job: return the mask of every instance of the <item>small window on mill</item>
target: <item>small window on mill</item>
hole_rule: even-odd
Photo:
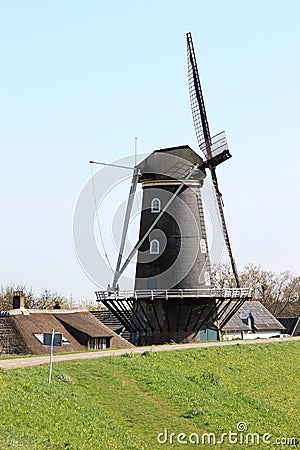
[[[161,203],[159,199],[158,198],[154,198],[151,203],[151,213],[159,213],[161,209]]]
[[[159,254],[159,241],[155,239],[150,242],[150,254]]]

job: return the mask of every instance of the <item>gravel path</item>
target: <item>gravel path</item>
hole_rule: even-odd
[[[268,343],[281,342],[300,340],[300,336],[296,337],[293,337],[281,339],[264,339],[242,340],[215,342],[193,343],[182,344],[162,345],[143,347],[138,347],[126,349],[112,350],[104,350],[95,352],[77,353],[62,355],[54,355],[53,362],[90,359],[112,356],[123,355],[121,354],[130,353],[139,354],[146,351],[159,352],[191,349],[213,347],[217,347],[237,345],[262,344]],[[5,369],[12,369],[45,364],[49,364],[49,356],[39,356],[37,357],[26,357],[0,360],[0,368]]]

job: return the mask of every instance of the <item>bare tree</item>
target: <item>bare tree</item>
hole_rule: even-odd
[[[239,274],[241,285],[252,289],[253,300],[258,300],[274,315],[278,317],[284,315],[296,316],[300,314],[300,306],[299,302],[300,292],[300,277],[296,277],[287,271],[279,274],[263,269],[260,265],[248,264]],[[235,287],[235,281],[232,273],[231,266],[227,263],[221,263],[214,267],[212,275],[213,284],[218,288]]]
[[[41,294],[40,296],[35,296],[32,300],[31,302],[27,302],[27,308],[46,309],[53,308],[56,304],[60,305],[63,309],[69,307],[69,300],[65,297],[57,293],[50,290],[45,289]]]
[[[13,305],[13,300],[14,292],[17,291],[22,291],[24,295],[25,299],[25,307],[30,307],[29,305],[33,303],[35,298],[32,288],[28,288],[24,285],[20,284],[12,284],[14,283],[3,286],[2,284],[0,287],[0,310],[3,311],[12,309]]]
[[[19,284],[10,284],[8,285],[0,286],[0,310],[4,311],[9,310],[13,308],[13,297],[15,291],[22,291],[24,296],[25,302],[25,308],[32,309],[34,308],[39,309],[46,309],[53,308],[58,302],[63,308],[74,307],[72,300],[65,297],[57,293],[50,290],[44,290],[41,295],[35,295],[31,287],[27,288],[25,285]]]
[[[25,299],[25,308],[32,309],[50,309],[58,304],[65,309],[78,308],[78,307],[92,310],[100,309],[100,304],[93,300],[84,300],[78,303],[74,301],[72,297],[68,298],[62,295],[57,292],[45,289],[40,295],[36,295],[31,287],[29,288],[21,284],[0,285],[0,311],[7,311],[13,308],[13,297],[15,291],[22,291]]]

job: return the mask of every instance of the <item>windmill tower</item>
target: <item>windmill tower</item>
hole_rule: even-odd
[[[202,206],[201,190],[205,176],[205,171],[200,169],[203,165],[203,159],[187,145],[178,147],[156,150],[137,166],[140,176],[139,181],[142,185],[143,191],[143,201],[141,215],[139,241],[148,233],[148,239],[144,240],[138,251],[135,282],[135,290],[180,289],[198,289],[205,288],[210,285],[210,264],[208,252],[208,246]]]
[[[240,287],[237,271],[231,248],[223,210],[222,196],[219,189],[216,173],[216,167],[231,157],[224,132],[211,138],[209,128],[191,34],[187,33],[188,74],[190,97],[194,123],[200,151],[205,157],[205,161],[187,145],[156,150],[134,168],[133,176],[124,223],[118,260],[112,285],[105,291],[96,292],[97,300],[102,301],[118,318],[131,333],[132,342],[137,345],[160,344],[171,341],[180,342],[199,341],[203,326],[212,327],[219,322],[219,326],[223,326],[250,295],[249,290]],[[237,285],[235,289],[215,289],[211,284],[211,269],[201,193],[207,170],[211,173],[224,238],[231,262]],[[121,266],[134,195],[139,182],[143,186],[143,199],[138,242]],[[137,259],[134,291],[120,292],[118,282],[120,277],[133,257],[137,252]],[[235,308],[231,307],[235,300]]]

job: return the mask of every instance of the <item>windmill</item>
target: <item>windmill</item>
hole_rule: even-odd
[[[131,333],[131,341],[137,345],[158,344],[172,341],[179,342],[199,341],[203,330],[210,330],[215,340],[218,336],[218,327],[223,326],[250,295],[249,289],[241,288],[231,248],[223,210],[222,196],[219,190],[215,167],[231,157],[224,132],[211,138],[208,124],[191,35],[187,33],[187,41],[189,89],[193,117],[200,151],[205,155],[205,160],[196,152],[187,145],[156,150],[134,167],[133,175],[120,244],[120,248],[113,280],[106,290],[96,292],[97,300],[102,302],[122,323]],[[232,289],[215,289],[211,284],[211,267],[201,192],[208,168],[211,174],[224,236],[236,281],[237,287]],[[124,258],[124,252],[131,212],[138,183],[142,183],[143,197],[140,223],[139,240],[128,255]],[[134,290],[130,291],[119,291],[119,279],[131,260],[137,253],[137,258]]]

